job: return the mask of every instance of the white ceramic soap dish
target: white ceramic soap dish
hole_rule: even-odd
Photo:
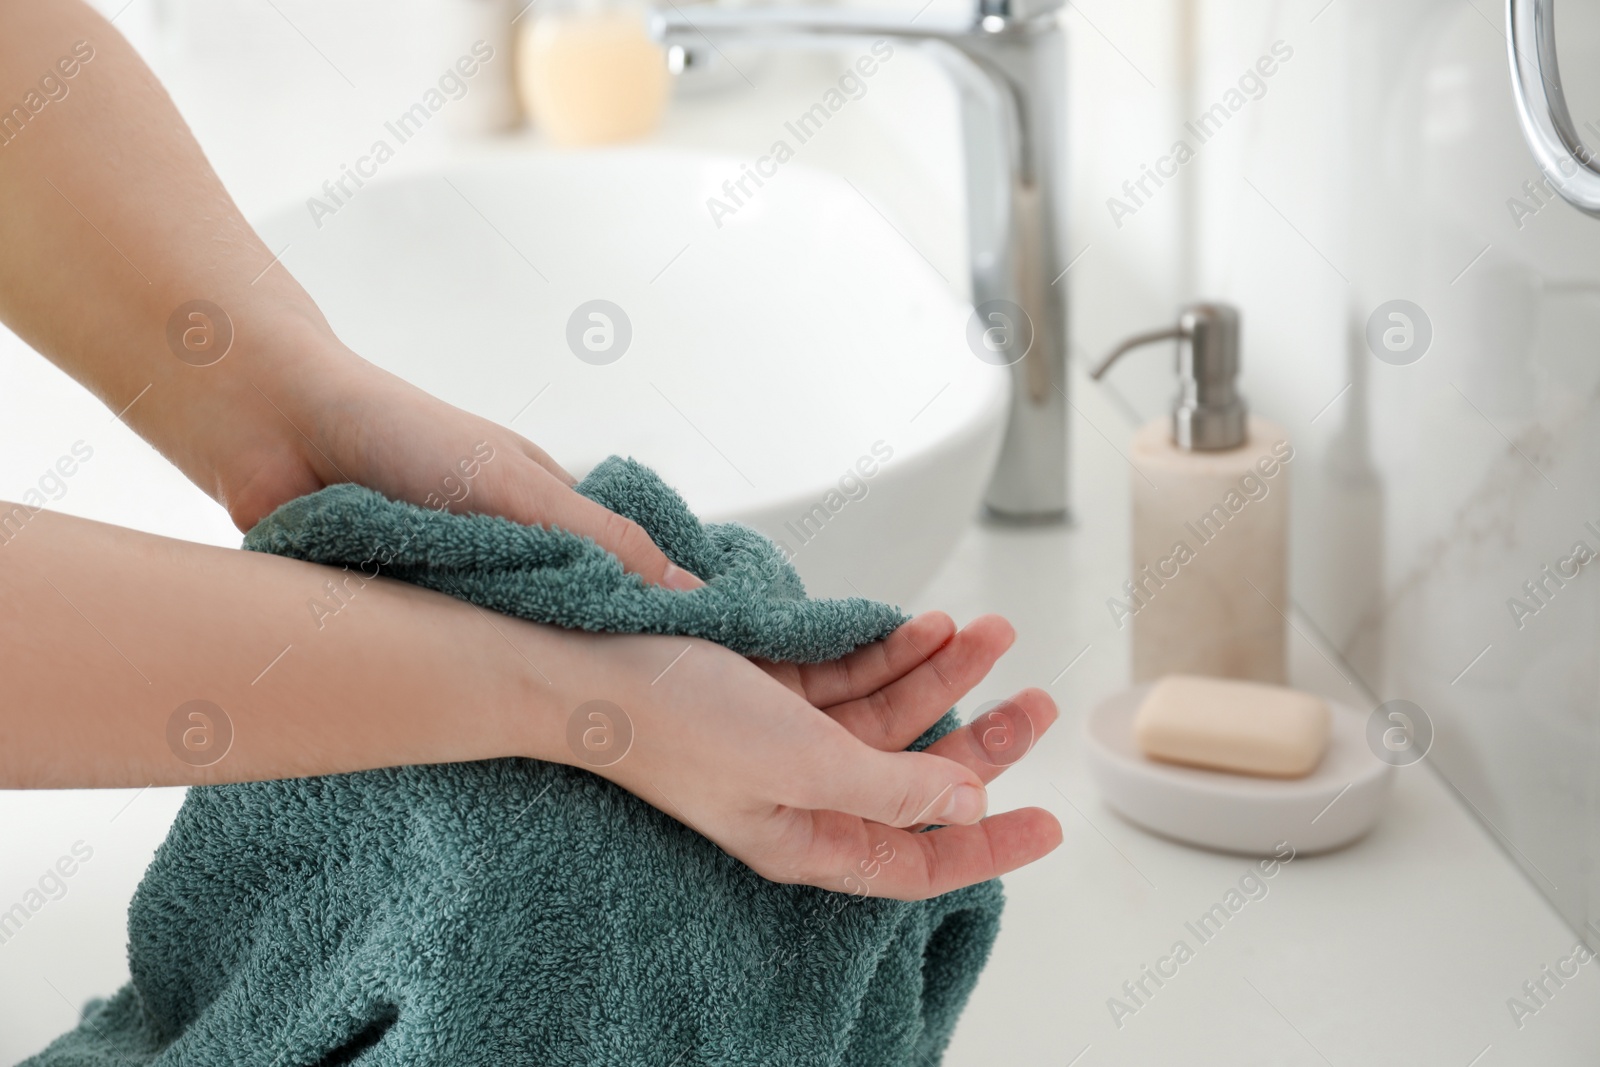
[[[1105,802],[1127,819],[1161,835],[1204,847],[1238,853],[1270,855],[1285,841],[1299,854],[1327,851],[1348,844],[1368,832],[1379,817],[1392,780],[1393,767],[1372,754],[1365,737],[1367,714],[1330,700],[1330,735],[1328,748],[1318,768],[1305,778],[1288,780],[1247,776],[1163,763],[1145,757],[1136,744],[1133,727],[1135,716],[1150,685],[1127,689],[1104,700],[1084,719],[1089,767]]]

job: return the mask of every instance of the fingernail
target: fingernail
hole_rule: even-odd
[[[965,825],[979,822],[985,815],[987,803],[986,791],[978,787],[970,785],[958,785],[952,789],[935,821],[946,824]]]
[[[679,591],[687,591],[702,587],[705,583],[695,575],[673,564],[669,563],[663,575],[661,583],[664,587]]]

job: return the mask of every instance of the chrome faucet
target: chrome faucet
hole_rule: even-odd
[[[949,73],[958,90],[965,145],[967,217],[972,297],[976,309],[967,335],[979,359],[1011,366],[1013,402],[999,460],[984,497],[990,515],[1014,521],[1059,521],[1067,518],[1066,272],[1064,115],[1066,104],[1064,42],[1058,16],[1065,0],[978,0],[977,10],[957,18],[875,15],[836,9],[730,9],[706,6],[683,7],[670,3],[653,14],[653,33],[667,48],[674,71],[705,62],[706,51],[737,43],[785,47],[891,39],[925,46]]]

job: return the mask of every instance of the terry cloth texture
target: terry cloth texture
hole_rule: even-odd
[[[934,1067],[993,944],[1003,901],[996,881],[923,902],[899,902],[865,895],[769,883],[678,822],[587,770],[514,758],[464,764],[404,767],[317,778],[193,788],[137,892],[129,914],[130,985],[86,1007],[81,1024],[28,1063],[40,1067],[75,1065],[445,1065],[643,1067]],[[583,481],[578,491],[642,524],[673,561],[709,581],[688,594],[648,586],[592,542],[563,531],[420,509],[351,485],[331,487],[283,506],[246,535],[246,548],[393,576],[527,619],[593,630],[693,635],[771,659],[820,662],[887,635],[905,618],[897,609],[865,600],[809,601],[794,571],[769,541],[741,525],[703,526],[649,468],[612,456]],[[918,746],[954,727],[953,711]]]

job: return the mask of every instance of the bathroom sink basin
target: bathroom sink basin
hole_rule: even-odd
[[[511,150],[468,162],[381,176],[320,209],[299,203],[256,221],[262,234],[321,305],[342,340],[371,360],[452,403],[522,432],[580,476],[610,452],[633,456],[657,469],[704,518],[744,521],[784,544],[812,593],[906,600],[931,576],[975,513],[997,454],[1009,398],[1007,371],[976,358],[966,340],[969,306],[856,188],[842,179],[789,162],[729,212],[708,210],[708,197],[733,204],[722,184],[742,174],[740,161],[655,148],[564,154]]]

